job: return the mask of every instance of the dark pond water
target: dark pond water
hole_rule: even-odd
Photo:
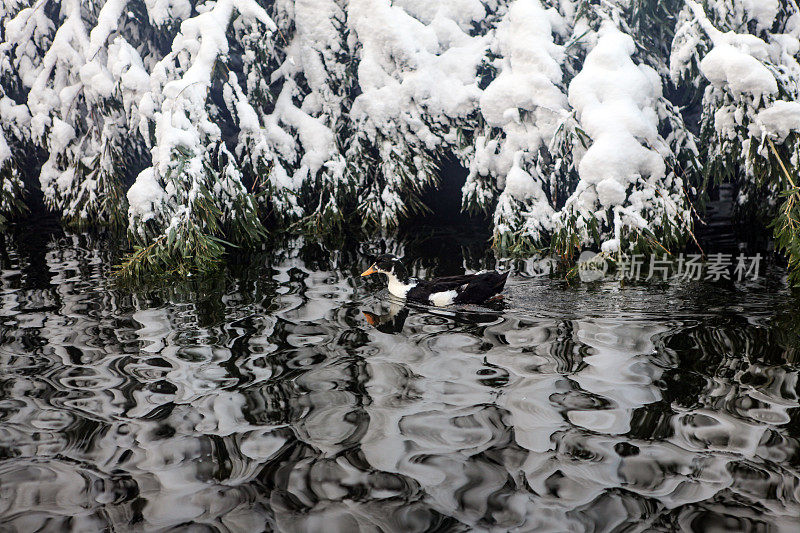
[[[367,262],[353,251],[327,251],[318,243],[300,242],[242,261],[217,281],[137,295],[110,289],[106,282],[111,260],[104,245],[82,236],[37,230],[8,236],[0,261],[0,526],[2,531],[434,531],[800,531],[800,313],[778,270],[747,285],[675,284],[623,288],[611,281],[569,288],[561,281],[529,276],[530,265],[517,264],[502,311],[405,309],[392,303],[378,285],[357,277]],[[448,274],[495,265],[483,242],[466,232],[419,234],[413,242],[388,247],[420,258],[413,267],[421,274]]]

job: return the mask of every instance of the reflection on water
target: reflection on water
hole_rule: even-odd
[[[367,264],[357,255],[300,243],[233,269],[226,279],[189,291],[132,295],[107,288],[109,258],[83,236],[37,237],[43,242],[17,237],[9,242],[0,261],[0,521],[4,531],[184,530],[255,531],[445,531],[798,530],[800,523],[800,427],[797,303],[773,277],[746,287],[702,285],[622,288],[612,283],[572,289],[557,281],[518,274],[509,282],[505,309],[430,310],[398,306],[374,285],[364,286],[357,275]],[[486,266],[487,255],[466,249],[448,264],[423,256],[416,271],[449,274],[463,262],[470,270]]]

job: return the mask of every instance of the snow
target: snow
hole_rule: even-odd
[[[720,136],[731,139],[736,138],[736,126],[742,125],[736,121],[735,109],[731,106],[725,106],[717,110],[714,115],[714,122],[715,130]]]
[[[292,104],[291,99],[291,84],[287,84],[287,88],[282,92],[276,103],[275,110],[288,125],[296,130],[304,151],[301,160],[301,171],[316,174],[325,162],[329,160],[335,150],[333,132],[318,121]]]
[[[187,18],[191,13],[191,4],[189,0],[144,0],[147,10],[149,21],[154,25],[159,26],[164,24],[171,20],[181,20]]]
[[[617,179],[611,178],[607,178],[598,184],[596,188],[600,204],[605,207],[611,207],[621,205],[625,202],[627,195],[624,187]]]
[[[149,87],[149,76],[146,71],[141,58],[136,50],[123,37],[117,36],[109,48],[108,55],[107,67],[115,79],[119,79],[124,88],[134,90],[141,90]]]
[[[419,3],[404,4],[412,11],[408,13],[402,5],[385,0],[352,0],[346,7],[347,26],[358,55],[357,80],[361,92],[354,100],[348,116],[356,133],[348,144],[347,156],[352,159],[360,154],[375,154],[377,168],[361,163],[365,176],[374,172],[382,176],[380,186],[364,187],[359,201],[367,217],[386,226],[395,225],[407,209],[402,188],[406,186],[406,176],[414,175],[421,185],[434,180],[432,153],[457,144],[459,140],[458,126],[473,119],[481,93],[477,77],[478,69],[485,56],[488,37],[464,28],[480,21],[467,19],[479,16],[486,11],[462,9],[471,3],[461,0],[443,0],[434,4],[438,8],[420,19],[412,16]],[[457,12],[456,21],[447,16]]]
[[[463,189],[464,196],[480,205],[487,203],[492,196],[482,183],[484,175],[493,177],[502,192],[493,216],[499,234],[521,230],[537,242],[546,232],[552,231],[554,209],[545,193],[546,177],[535,161],[540,149],[550,146],[557,130],[567,115],[567,99],[560,87],[562,76],[563,48],[554,42],[554,21],[559,20],[556,12],[546,11],[538,0],[515,0],[501,20],[489,48],[499,58],[493,62],[499,73],[480,95],[479,108],[487,127],[502,129],[503,139],[490,139],[491,131],[476,137],[469,175]]]
[[[620,250],[620,242],[618,238],[613,238],[603,242],[601,248],[601,252],[609,254],[618,253]]]
[[[557,113],[565,108],[564,94],[554,85],[561,82],[561,62],[563,54],[561,48],[553,42],[551,23],[537,0],[519,0],[512,5],[499,27],[493,50],[503,58],[500,73],[481,95],[481,113],[490,125],[500,127],[519,122],[518,109],[533,110],[540,106]]]
[[[700,53],[701,44],[711,44],[712,48],[699,62],[700,74],[712,84],[705,90],[703,98],[703,123],[713,123],[718,144],[712,153],[714,158],[727,164],[741,164],[744,170],[743,176],[739,181],[737,202],[741,205],[756,202],[764,185],[762,178],[755,175],[758,159],[767,160],[772,157],[765,143],[752,143],[751,139],[770,137],[781,143],[787,142],[790,133],[800,130],[800,106],[797,102],[800,67],[796,58],[800,46],[799,15],[796,1],[782,7],[777,0],[739,0],[736,11],[729,11],[720,3],[705,5],[713,16],[709,17],[699,3],[693,0],[687,0],[687,12],[695,17],[682,16],[679,30],[683,36],[696,32],[694,58]],[[720,26],[748,31],[747,21],[756,21],[756,34],[720,31],[711,21],[713,17]],[[786,18],[783,24],[775,24],[781,10]],[[785,33],[769,33],[773,27],[781,27]],[[688,62],[680,67],[688,73]],[[684,53],[676,62],[691,54]]]
[[[541,192],[541,186],[535,182],[531,175],[526,172],[518,166],[514,166],[508,174],[506,178],[506,185],[505,190],[514,197],[519,200],[524,200],[529,198],[538,196]]]
[[[211,121],[206,106],[207,97],[217,59],[228,52],[227,30],[235,14],[246,21],[263,23],[269,31],[276,27],[263,8],[251,0],[220,0],[203,4],[194,17],[182,21],[179,32],[173,40],[171,53],[154,66],[148,77],[137,53],[125,43],[117,41],[113,69],[126,71],[130,76],[125,81],[139,91],[149,86],[150,90],[135,99],[144,116],[142,130],[146,124],[144,120],[151,119],[155,122],[155,144],[151,150],[153,166],[140,173],[129,193],[129,220],[132,225],[157,217],[172,224],[177,217],[192,217],[192,206],[205,175],[203,167],[206,147],[221,139],[221,131],[218,125]],[[227,171],[215,192],[223,210],[230,208],[232,199],[241,195],[244,190],[239,172]],[[183,173],[183,182],[170,181],[162,188],[159,183],[175,164],[175,153],[179,148],[188,152],[188,158],[180,166]],[[160,16],[174,9],[181,9],[181,5],[176,3],[150,2],[147,8],[151,11],[151,20],[160,20]],[[188,201],[188,209],[178,209],[173,213],[160,211],[169,203],[161,201],[163,195],[177,197],[179,202]],[[177,57],[181,66],[176,69],[175,62]]]
[[[236,96],[234,106],[239,122],[239,126],[243,132],[256,132],[260,130],[261,126],[256,111],[248,102],[239,84],[238,79],[235,73],[231,72],[229,76],[230,85],[226,85],[226,89],[233,90],[231,87],[235,88],[236,92]]]
[[[565,228],[576,228],[583,243],[590,242],[589,224],[598,221],[605,250],[621,251],[629,233],[658,227],[664,220],[679,226],[688,219],[682,180],[672,172],[679,153],[698,153],[677,109],[663,97],[662,77],[704,89],[705,124],[713,124],[719,143],[730,141],[740,158],[749,146],[739,142],[743,133],[784,141],[800,128],[799,77],[800,15],[794,6],[773,0],[716,0],[702,4],[689,0],[679,15],[669,65],[628,36],[631,0],[578,3],[568,0],[282,0],[268,4],[269,14],[256,0],[144,0],[150,24],[172,30],[172,43],[151,43],[131,16],[129,0],[108,0],[93,7],[78,0],[64,0],[55,11],[36,0],[28,7],[4,4],[0,66],[29,94],[21,105],[0,93],[0,157],[31,141],[50,153],[39,178],[49,206],[68,214],[82,193],[96,202],[101,181],[75,169],[99,160],[107,171],[114,161],[99,156],[132,147],[149,151],[151,167],[140,173],[129,193],[129,226],[135,231],[145,219],[160,229],[192,215],[192,201],[205,189],[212,190],[222,217],[236,218],[234,201],[256,202],[244,188],[241,175],[256,175],[272,210],[293,220],[323,210],[342,211],[341,198],[357,203],[360,214],[391,226],[408,210],[408,192],[421,193],[437,176],[435,164],[442,154],[453,154],[470,171],[462,192],[463,205],[492,212],[496,233],[537,241]],[[208,169],[218,151],[229,159],[219,179],[210,179]]]
[[[12,157],[12,153],[10,148],[4,136],[0,130],[0,168],[2,168],[6,161]]]
[[[97,62],[90,62],[82,66],[79,71],[80,78],[84,85],[103,98],[109,98],[113,93],[115,85],[114,79],[109,75],[108,71]]]
[[[727,85],[736,93],[748,93],[754,96],[761,96],[767,94],[773,94],[777,92],[777,84],[774,77],[766,67],[753,56],[734,47],[726,44],[719,44],[705,56],[699,65],[703,75],[713,83],[717,85]]]
[[[566,108],[566,99],[557,86],[561,81],[562,76],[560,63],[563,59],[563,51],[553,40],[550,20],[538,0],[518,0],[511,5],[507,14],[499,25],[495,41],[491,49],[502,57],[500,61],[500,73],[484,91],[480,99],[481,114],[490,125],[514,131],[520,120],[518,110],[536,111],[540,107],[557,115]],[[543,132],[545,137],[552,137],[552,123],[551,129]]]
[[[348,14],[362,46],[358,72],[359,83],[363,93],[354,100],[352,112],[356,120],[367,120],[384,133],[394,133],[397,120],[406,122],[411,129],[425,136],[425,126],[420,123],[415,108],[421,106],[430,110],[431,116],[452,117],[464,116],[472,110],[480,94],[474,77],[485,47],[484,39],[471,37],[442,17],[435,17],[428,26],[410,16],[399,7],[391,4],[386,0],[353,0],[348,7]],[[433,149],[439,142],[433,134],[427,134],[426,147]]]
[[[650,67],[635,64],[631,58],[636,48],[631,37],[617,29],[613,24],[605,22],[600,29],[597,42],[587,56],[581,71],[571,82],[569,88],[569,101],[575,110],[581,126],[593,141],[578,165],[580,182],[575,192],[567,201],[562,217],[577,211],[584,224],[597,214],[598,209],[614,209],[614,238],[619,242],[623,227],[640,229],[648,225],[639,213],[656,198],[652,192],[666,176],[666,165],[661,153],[647,146],[665,146],[658,133],[658,117],[654,110],[657,99],[661,97],[659,78]],[[633,183],[634,190],[628,198],[626,191]]]
[[[727,86],[736,93],[747,93],[755,97],[776,93],[778,89],[776,79],[763,63],[769,56],[768,46],[764,41],[753,35],[731,32],[723,33],[712,25],[701,6],[692,0],[686,0],[686,4],[692,10],[700,25],[706,32],[715,47],[700,61],[700,70],[711,83],[718,86]],[[765,16],[766,10],[760,10],[758,16]],[[762,0],[753,0],[758,3]]]
[[[750,18],[757,21],[757,27],[758,31],[767,30],[771,29],[780,7],[779,0],[741,0],[743,6]]]
[[[55,179],[57,188],[62,190],[66,190],[70,188],[74,182],[75,174],[75,170],[72,166],[63,171],[58,174]]]
[[[129,212],[131,216],[140,217],[142,221],[148,220],[154,216],[154,212],[155,206],[165,197],[165,192],[159,184],[156,177],[153,167],[149,167],[141,172],[137,177],[136,181],[127,192],[127,197],[129,204]]]
[[[800,132],[800,103],[796,102],[776,101],[774,104],[758,113],[757,119],[767,135],[777,137],[778,142],[783,142],[791,132]]]
[[[486,10],[481,0],[450,0],[442,2],[435,2],[428,0],[393,0],[392,4],[401,8],[414,17],[426,24],[430,24],[435,18],[450,19],[457,23],[462,30],[469,31],[473,22],[481,20],[486,16]]]
[[[73,127],[65,122],[58,118],[54,118],[52,124],[50,135],[50,149],[54,152],[58,153],[64,150],[71,140],[75,138],[75,131]]]
[[[19,138],[23,138],[26,132],[29,131],[31,119],[27,106],[18,104],[8,97],[4,96],[0,98],[0,121],[9,133]]]
[[[183,92],[188,90],[194,93],[204,93],[210,83],[213,65],[219,55],[228,53],[228,43],[225,33],[232,14],[233,2],[229,0],[221,0],[215,4],[212,9],[182,22],[180,30],[173,43],[173,50],[185,50],[190,51],[192,58],[190,66],[179,79],[170,81],[163,87],[163,93],[168,100],[176,100]]]
[[[118,28],[118,23],[122,13],[128,3],[128,0],[106,0],[99,12],[95,26],[89,34],[89,40],[85,55],[91,64],[104,46],[110,34]]]

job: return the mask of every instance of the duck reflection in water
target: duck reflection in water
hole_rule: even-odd
[[[369,311],[361,310],[368,324],[383,333],[394,334],[402,332],[407,318],[409,314],[409,308],[396,302],[391,302],[388,312],[379,315]]]
[[[412,307],[419,311],[429,313],[433,315],[446,317],[456,323],[467,324],[488,324],[496,321],[498,317],[498,312],[491,312],[449,309],[445,311],[441,309],[430,309],[426,307],[405,304],[392,300],[386,313],[379,314],[365,310],[361,310],[368,324],[383,333],[394,334],[402,332]],[[502,302],[498,302],[501,307]]]

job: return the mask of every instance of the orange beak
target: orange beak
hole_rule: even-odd
[[[374,265],[372,265],[372,266],[362,273],[361,276],[362,277],[368,276],[378,272]]]

